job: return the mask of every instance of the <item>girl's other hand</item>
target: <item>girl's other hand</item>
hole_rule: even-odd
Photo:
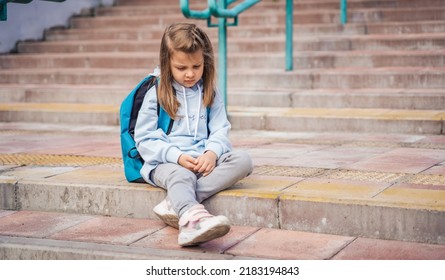
[[[191,156],[186,154],[181,154],[181,155],[178,160],[178,164],[183,167],[193,172],[195,172],[195,170],[198,160]]]
[[[217,157],[217,156],[214,152],[210,151],[206,151],[204,154],[197,158],[197,163],[194,169],[194,172],[199,173],[200,173],[204,176],[206,176],[210,174],[214,169],[216,165]]]

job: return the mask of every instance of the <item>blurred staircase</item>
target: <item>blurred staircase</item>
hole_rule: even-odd
[[[258,129],[288,131],[334,131],[443,134],[445,75],[445,3],[439,0],[423,0],[349,1],[349,23],[343,27],[339,23],[339,0],[308,1],[295,1],[294,16],[294,71],[284,72],[285,13],[284,0],[266,0],[242,14],[239,19],[239,26],[229,28],[228,51],[228,83],[229,113],[235,129]],[[18,44],[18,54],[0,56],[0,116],[2,121],[82,123],[108,125],[118,125],[118,106],[128,91],[157,64],[160,37],[167,23],[187,20],[182,15],[177,1],[122,1],[116,7],[96,8],[91,17],[73,17],[70,29],[57,29],[46,31],[44,42],[22,42]],[[217,48],[216,28],[206,28]],[[192,1],[192,8],[199,9],[205,7]],[[84,117],[86,112],[95,114],[94,118]],[[196,22],[205,26],[203,21]]]
[[[445,60],[445,0],[348,0],[348,23],[343,27],[339,22],[339,0],[294,0],[294,70],[285,72],[285,0],[264,0],[239,16],[239,26],[228,28],[228,109],[234,132],[231,136],[236,147],[245,149],[253,156],[255,173],[212,199],[209,210],[227,215],[235,225],[259,227],[428,243],[445,244]],[[188,20],[183,17],[177,0],[119,0],[114,7],[99,7],[91,11],[91,16],[72,17],[70,29],[48,29],[43,42],[19,42],[16,53],[0,55],[0,160],[0,203],[0,209],[65,212],[123,217],[156,218],[150,209],[164,197],[164,192],[156,188],[126,183],[122,173],[118,141],[119,105],[131,89],[157,65],[160,39],[166,25],[178,21],[196,22],[206,30],[217,49],[217,29],[207,27],[205,22]],[[203,1],[191,1],[191,8],[204,9]],[[87,127],[95,125],[96,133]]]

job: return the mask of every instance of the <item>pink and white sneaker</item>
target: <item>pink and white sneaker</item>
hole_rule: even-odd
[[[169,199],[165,198],[164,200],[153,208],[154,213],[165,223],[168,225],[177,229],[179,228],[178,221],[179,223],[179,218],[175,211],[174,210]]]
[[[217,238],[223,236],[229,232],[230,226],[228,218],[224,216],[213,216],[206,210],[202,204],[197,204],[185,212],[181,217],[179,221],[180,231],[178,238],[178,244],[181,246],[192,246],[200,244]]]

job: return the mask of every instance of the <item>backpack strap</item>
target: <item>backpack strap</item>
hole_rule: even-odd
[[[162,129],[167,135],[170,134],[171,130],[173,126],[173,119],[171,119],[167,112],[161,107],[158,101],[157,104],[158,123],[158,127]],[[156,88],[156,93],[158,93],[158,79],[155,79],[155,84],[154,84]]]
[[[138,115],[147,91],[154,85],[155,85],[156,80],[157,79],[152,76],[148,76],[150,77],[147,77],[142,81],[140,83],[135,89],[134,95],[133,98],[133,102],[130,119],[129,128],[128,130],[131,136],[134,137],[134,132]]]

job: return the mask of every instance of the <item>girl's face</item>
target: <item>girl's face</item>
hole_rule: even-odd
[[[170,64],[171,72],[175,81],[183,86],[188,88],[192,87],[201,79],[203,75],[204,65],[204,59],[202,50],[199,50],[193,53],[187,53],[180,51],[174,51],[171,57]]]

